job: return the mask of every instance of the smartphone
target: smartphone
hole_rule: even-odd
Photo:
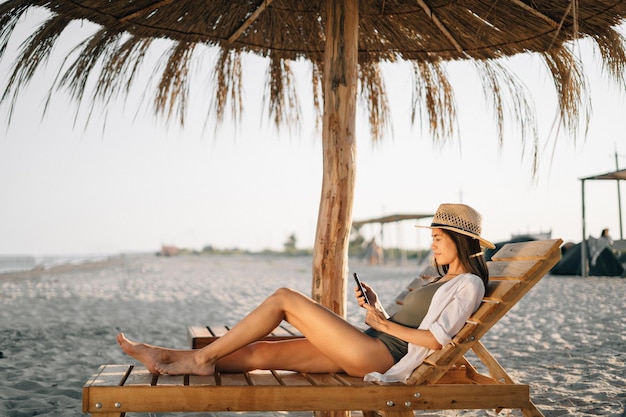
[[[370,304],[370,302],[367,296],[367,294],[358,277],[356,273],[354,273],[353,276],[356,282],[356,283],[362,294],[365,299],[366,304]]]

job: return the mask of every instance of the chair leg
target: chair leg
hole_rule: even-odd
[[[521,409],[522,412],[525,417],[544,417],[544,416],[537,408],[531,400],[530,402],[530,406],[527,408]]]
[[[488,369],[491,375],[494,379],[500,383],[514,384],[515,382],[508,374],[491,354],[479,340],[472,347],[472,349],[479,359]]]

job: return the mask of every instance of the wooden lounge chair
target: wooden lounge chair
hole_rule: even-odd
[[[530,399],[529,385],[516,384],[481,343],[479,339],[537,283],[559,260],[561,239],[507,244],[495,255],[489,265],[491,280],[482,304],[450,344],[435,352],[414,370],[408,384],[384,384],[365,381],[342,374],[309,374],[279,371],[260,371],[241,373],[219,373],[210,377],[184,376],[152,376],[145,368],[128,365],[102,365],[83,387],[83,411],[98,416],[123,416],[124,412],[323,411],[362,410],[368,416],[377,412],[393,417],[412,417],[415,410],[470,409],[520,409],[525,416],[543,416]],[[470,348],[489,371],[489,375],[480,374],[464,355]]]

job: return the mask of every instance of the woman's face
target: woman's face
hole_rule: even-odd
[[[458,258],[458,254],[456,246],[450,236],[444,233],[442,229],[436,228],[432,228],[432,243],[431,247],[433,251],[435,259],[438,265],[450,265]]]

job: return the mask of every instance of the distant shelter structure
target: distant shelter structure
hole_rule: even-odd
[[[358,233],[363,225],[372,224],[380,224],[380,245],[382,248],[384,241],[384,225],[391,223],[399,224],[401,222],[409,220],[419,220],[427,218],[432,218],[435,214],[428,213],[424,214],[395,214],[374,218],[367,219],[363,220],[353,221],[352,226]],[[406,250],[401,250],[401,256],[402,262],[406,262]]]
[[[582,191],[581,197],[582,199],[582,234],[581,257],[581,273],[582,277],[587,277],[589,269],[588,260],[588,248],[586,226],[585,190],[585,182],[591,180],[615,180],[617,184],[619,221],[620,227],[620,241],[616,241],[618,247],[621,247],[624,242],[622,220],[621,198],[620,187],[620,181],[626,180],[626,169],[618,169],[618,170],[606,173],[583,178],[580,178]]]

